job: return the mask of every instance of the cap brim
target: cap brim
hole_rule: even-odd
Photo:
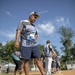
[[[40,15],[38,14],[32,14],[35,16],[40,17]]]

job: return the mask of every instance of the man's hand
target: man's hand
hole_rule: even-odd
[[[38,38],[38,34],[35,35],[35,40],[39,39]]]
[[[15,48],[19,48],[19,41],[15,41],[15,46],[14,44]]]

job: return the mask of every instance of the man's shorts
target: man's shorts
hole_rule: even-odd
[[[57,61],[56,63],[56,68],[59,68],[60,67]]]
[[[52,68],[56,68],[56,62],[52,61],[52,65],[51,66]]]
[[[23,59],[27,59],[36,58],[40,58],[40,52],[38,46],[28,47],[26,47],[22,46],[21,49],[21,56]]]

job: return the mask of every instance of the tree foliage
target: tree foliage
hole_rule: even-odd
[[[0,52],[1,52],[1,59],[3,60],[7,60],[5,61],[11,60],[11,55],[14,51],[18,50],[14,47],[14,41],[13,40],[8,42],[3,46],[2,47],[2,48]]]
[[[75,43],[71,49],[71,59],[74,60],[75,60]]]
[[[61,57],[63,58],[62,61],[64,62],[72,60],[71,59],[71,50],[72,46],[73,42],[72,44],[72,39],[74,35],[74,31],[69,27],[67,27],[61,26],[59,30],[59,32],[61,36],[60,39],[61,37],[61,41],[60,42],[62,43],[63,47],[61,47],[61,48],[64,53],[65,54]]]
[[[56,50],[56,46],[52,45],[53,48],[57,55],[59,56],[59,53],[57,49]]]
[[[41,55],[42,54],[44,50],[44,45],[39,44],[38,46],[40,50]]]
[[[0,57],[1,59],[2,51],[2,43],[0,43]]]

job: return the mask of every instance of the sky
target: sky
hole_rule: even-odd
[[[60,47],[63,45],[60,42],[60,34],[58,32],[59,29],[62,25],[66,27],[71,27],[74,32],[75,32],[75,0],[0,0],[0,43],[2,43],[4,45],[7,41],[14,40],[15,40],[16,29],[18,25],[21,20],[25,20],[28,19],[30,13],[34,11],[38,12],[40,15],[40,19],[39,17],[35,23],[34,23],[37,29],[39,36],[38,40],[38,44],[40,44],[45,45],[47,40],[50,40],[51,41],[51,45],[57,46],[56,47],[56,49],[62,54]],[[75,42],[75,37],[72,38],[73,42],[74,44]]]

